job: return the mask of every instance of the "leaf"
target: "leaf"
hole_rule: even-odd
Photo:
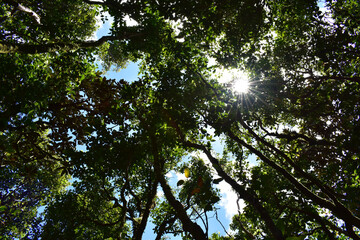
[[[186,182],[184,180],[180,180],[177,182],[177,186],[180,186],[184,184]]]
[[[190,177],[190,172],[189,168],[185,168],[184,171],[185,177],[188,178]]]
[[[193,195],[200,192],[200,188],[196,187],[198,188],[193,189],[191,193],[191,195]]]
[[[214,204],[220,201],[221,200],[220,197],[216,196],[213,196],[211,199],[211,203]]]
[[[198,179],[197,184],[197,186],[201,188],[202,187],[204,183],[202,178],[201,175]]]
[[[211,204],[207,204],[204,209],[204,211],[212,211],[213,209]]]
[[[68,174],[68,170],[65,168],[63,168],[61,172],[61,176],[67,175]]]
[[[218,184],[225,179],[221,178],[216,178],[218,179],[214,179],[213,182],[214,184]]]

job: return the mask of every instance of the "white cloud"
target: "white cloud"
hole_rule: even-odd
[[[175,172],[176,171],[172,170],[168,172],[165,176],[168,178],[172,178],[174,176]]]
[[[177,181],[184,180],[186,180],[185,174],[181,173],[175,173],[176,177],[177,177]]]
[[[231,186],[224,181],[223,181],[219,183],[218,187],[222,196],[221,200],[219,205],[223,207],[225,209],[226,213],[226,217],[231,221],[232,217],[239,212],[237,201],[238,201],[238,195],[232,190]],[[239,201],[240,211],[245,205],[244,201],[242,199]]]
[[[184,174],[183,173],[179,173],[174,170],[169,171],[165,176],[169,179],[169,182],[176,181],[176,182],[180,180],[185,180],[186,178]]]
[[[127,15],[126,15],[124,19],[126,23],[127,28],[128,27],[135,26],[139,25],[137,21],[131,18]]]

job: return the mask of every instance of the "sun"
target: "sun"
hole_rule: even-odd
[[[220,75],[219,82],[225,84],[230,87],[232,91],[238,94],[245,94],[249,92],[251,87],[251,85],[249,81],[249,77],[247,73],[243,71],[236,69],[220,69],[219,71]]]
[[[238,93],[247,93],[249,91],[250,85],[248,78],[245,76],[244,75],[237,77],[235,76],[234,82],[232,86],[234,91]]]

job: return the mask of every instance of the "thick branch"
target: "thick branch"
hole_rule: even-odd
[[[86,48],[93,48],[98,47],[105,43],[105,42],[110,41],[128,39],[139,36],[143,35],[143,33],[134,33],[126,34],[126,33],[121,36],[104,36],[97,40],[93,40],[77,42],[60,42],[56,43],[34,44],[26,44],[16,43],[0,42],[0,53],[16,53],[31,54],[42,53],[62,51],[75,51],[79,49]]]
[[[232,178],[222,169],[218,160],[213,157],[211,153],[205,146],[187,141],[179,126],[171,117],[165,110],[164,112],[169,119],[169,122],[172,127],[174,127],[179,136],[180,140],[185,146],[203,151],[207,156],[220,177],[222,177],[240,196],[243,199],[252,205],[259,213],[264,221],[266,225],[273,235],[274,239],[285,239],[280,230],[276,226],[267,210],[261,205],[260,201],[257,197],[253,195],[242,186],[240,185]]]
[[[40,18],[39,15],[32,10],[27,7],[24,6],[20,4],[13,0],[4,0],[2,1],[10,5],[11,5],[16,9],[20,11],[24,12],[28,14],[39,24],[41,24]]]
[[[243,224],[240,218],[237,216],[236,218],[241,228],[247,235],[250,239],[254,239],[254,240],[257,238],[247,229],[246,228]]]
[[[262,206],[259,199],[255,196],[245,189],[245,187],[240,185],[232,178],[222,169],[218,160],[212,156],[211,152],[204,146],[199,144],[193,143],[187,141],[183,141],[184,145],[188,147],[194,148],[202,151],[206,154],[211,163],[217,172],[217,174],[225,180],[240,196],[243,199],[253,206],[259,213],[264,221],[266,225],[273,235],[274,239],[285,239],[280,230],[276,226],[267,210]]]
[[[88,4],[97,5],[107,5],[106,2],[100,1],[96,1],[84,0],[82,1]]]
[[[328,227],[332,229],[333,231],[345,234],[347,233],[341,229],[325,218],[320,217],[319,215],[313,212],[309,211],[305,208],[298,208],[291,206],[287,205],[286,208],[308,215],[309,217],[314,219],[316,221],[321,225],[323,229],[329,237],[330,240],[334,239],[334,234],[333,234],[326,228]]]
[[[274,136],[274,137],[286,139],[288,142],[299,139],[302,139],[307,142],[311,145],[329,145],[330,143],[329,141],[322,139],[321,140],[313,139],[303,134],[297,133],[296,131],[292,131],[288,133],[269,132],[265,130],[267,129],[262,128],[262,130],[266,131],[266,134],[270,136]]]
[[[151,208],[154,203],[153,202],[157,192],[158,181],[154,181],[154,182],[151,187],[151,191],[149,192],[145,208],[142,213],[142,216],[141,221],[134,234],[133,239],[136,240],[141,240],[146,227],[147,222],[149,217]]]
[[[254,136],[256,140],[262,143],[274,151],[280,156],[289,164],[303,177],[309,180],[321,189],[324,193],[330,197],[330,198],[335,204],[331,204],[329,209],[333,211],[336,215],[344,220],[347,224],[354,225],[360,228],[360,219],[353,215],[350,210],[345,207],[335,196],[330,188],[321,182],[320,180],[304,171],[296,164],[283,152],[277,148],[273,145],[266,141],[255,133],[243,120],[240,113],[238,113],[238,117],[240,122],[242,126],[248,130],[252,136]],[[317,199],[322,199],[314,194],[312,194],[313,198],[315,195]],[[307,191],[311,192],[306,187]]]
[[[350,81],[360,83],[360,77],[356,77],[342,76],[312,76],[314,77],[309,77],[304,79],[322,80],[333,80],[346,81]]]
[[[84,2],[91,5],[97,5],[106,6],[113,9],[118,9],[120,5],[119,2],[115,1],[111,1],[111,2],[106,0],[102,2],[100,1],[83,0],[83,2]]]
[[[338,204],[335,205],[331,202],[316,195],[312,192],[305,186],[296,179],[287,171],[279,165],[268,158],[259,151],[252,146],[248,144],[235,135],[231,130],[227,130],[229,137],[235,141],[240,145],[245,147],[260,158],[260,159],[273,168],[287,179],[303,194],[310,199],[315,203],[322,207],[326,208],[330,210],[339,218],[350,224],[360,228],[360,219],[353,215],[345,206]]]
[[[165,220],[163,221],[160,226],[158,230],[158,232],[155,240],[160,240],[165,233],[166,229],[167,224],[168,225],[172,225],[176,220],[176,218],[174,217],[169,218],[171,219]]]
[[[257,141],[263,143],[264,145],[268,147],[272,150],[279,156],[280,156],[291,166],[303,177],[309,180],[314,184],[317,186],[337,204],[340,204],[332,192],[332,190],[327,186],[322,183],[318,179],[307,173],[301,168],[293,161],[282,151],[275,146],[270,143],[262,138],[258,135],[246,124],[242,118],[241,114],[238,112],[237,116],[240,123]]]
[[[173,195],[170,187],[167,183],[165,179],[161,175],[160,183],[164,192],[164,194],[166,198],[172,207],[175,209],[177,217],[179,218],[183,226],[183,229],[187,232],[188,232],[192,235],[194,239],[205,240],[203,239],[208,239],[207,237],[199,225],[191,221],[186,212],[186,211],[183,206],[179,201],[175,199],[174,195]]]
[[[155,136],[152,134],[151,138],[153,157],[154,155],[154,166],[156,177],[160,183],[163,190],[166,198],[170,205],[175,209],[176,215],[180,220],[183,226],[184,231],[189,232],[194,239],[200,240],[204,240],[208,239],[204,232],[198,224],[191,221],[186,212],[183,206],[174,196],[170,187],[167,182],[162,173],[162,166],[158,151],[158,149]]]

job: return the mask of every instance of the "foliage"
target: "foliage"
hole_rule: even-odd
[[[152,221],[157,240],[172,234],[187,239],[359,239],[360,220],[359,195],[359,98],[359,3],[355,1],[326,1],[322,10],[316,1],[232,1],[176,1],[90,1],[27,1],[28,12],[20,9],[17,1],[8,0],[0,7],[0,58],[0,123],[1,189],[0,196],[1,234],[9,238],[80,239],[141,239],[148,222]],[[221,182],[229,185],[246,204],[231,220],[232,235],[225,236],[215,233],[210,237],[208,214],[216,214],[216,205],[222,198],[217,186]],[[222,83],[214,73],[217,67],[242,69],[249,74],[250,92],[238,94]],[[123,68],[128,60],[140,62],[141,78],[131,83],[123,79],[108,79],[95,69],[95,61],[99,58],[103,60],[104,69]],[[109,14],[114,19],[110,35],[94,41],[88,39],[96,29],[96,16]],[[214,144],[221,137],[224,148],[223,154],[215,152]],[[169,174],[185,174],[185,179],[172,183]],[[126,18],[134,19],[138,24],[129,27]],[[41,206],[46,208],[42,216],[36,213]],[[194,157],[200,153],[205,154],[207,158]],[[71,188],[65,189],[70,178]],[[40,17],[40,25],[33,16]],[[255,157],[258,164],[250,162]]]

